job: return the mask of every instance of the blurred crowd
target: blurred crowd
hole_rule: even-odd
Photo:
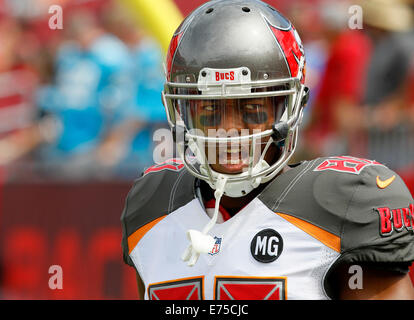
[[[414,0],[387,0],[335,1],[320,1],[300,1],[290,7],[288,14],[301,34],[307,56],[307,70],[308,84],[311,88],[311,100],[307,107],[300,149],[295,157],[311,159],[318,156],[347,155],[376,160],[399,172],[406,179],[414,184],[414,23]]]
[[[118,2],[109,0],[83,1],[46,1],[2,1],[3,10],[0,22],[0,83],[0,153],[0,165],[5,166],[8,179],[62,179],[67,180],[92,179],[133,179],[144,168],[152,164],[152,133],[158,128],[167,127],[160,95],[163,85],[163,53],[157,42],[147,34]],[[61,12],[47,10],[57,3],[62,8]],[[60,17],[63,21],[63,28],[53,29]]]
[[[78,179],[134,179],[142,170],[153,162],[153,132],[159,128],[168,128],[160,96],[164,81],[162,66],[164,55],[157,42],[142,30],[117,1],[111,0],[52,1],[64,8],[64,29],[51,31],[47,22],[51,16],[48,9],[52,2],[48,0],[28,1],[0,0],[0,163],[0,167],[6,168],[9,179],[49,178]],[[294,158],[298,160],[330,155],[349,155],[376,160],[405,175],[414,175],[414,0],[297,0],[293,1],[280,1],[282,12],[290,18],[301,35],[307,58],[307,81],[311,89],[311,97],[305,113],[299,148]]]

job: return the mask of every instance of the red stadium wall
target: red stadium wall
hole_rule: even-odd
[[[1,287],[0,298],[7,299],[136,299],[138,296],[134,270],[122,262],[120,214],[130,185],[113,183],[101,184],[90,183],[88,184],[8,184],[3,187],[1,207],[1,223],[0,227],[1,241]],[[51,275],[48,271],[51,265],[60,265],[63,271],[63,289],[51,290],[48,285]]]

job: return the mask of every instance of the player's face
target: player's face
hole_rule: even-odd
[[[241,137],[261,132],[270,129],[280,115],[281,108],[284,102],[284,98],[271,97],[271,98],[236,99],[218,100],[209,100],[193,101],[192,116],[194,127],[202,131],[205,136],[212,137]],[[255,163],[259,158],[269,138],[265,139],[258,139],[253,143],[248,139],[233,140],[232,142],[220,143],[209,143],[205,145],[205,151],[211,168],[217,172],[231,174],[241,173],[249,167],[249,162],[251,159]],[[275,148],[273,144],[265,156],[265,160],[271,163],[275,154]]]

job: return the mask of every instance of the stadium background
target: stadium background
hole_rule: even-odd
[[[167,126],[160,97],[163,81],[162,64],[170,37],[182,18],[205,0],[168,0],[0,0],[0,165],[0,299],[134,299],[138,297],[134,271],[122,263],[120,216],[126,195],[134,179],[153,162],[153,131]],[[307,77],[312,94],[305,116],[301,143],[295,159],[307,159],[322,155],[346,154],[378,160],[400,173],[413,194],[414,188],[414,115],[413,2],[408,0],[365,0],[363,30],[349,30],[348,23],[352,14],[347,10],[357,1],[333,0],[268,0],[289,17],[300,32],[308,59]],[[63,271],[63,290],[51,290],[48,285],[51,265],[60,265]],[[55,12],[48,12],[51,5],[60,5],[63,10],[63,29],[52,30],[48,24]]]

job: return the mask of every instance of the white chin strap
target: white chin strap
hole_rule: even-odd
[[[217,184],[218,186],[220,176],[224,176],[228,178],[224,191],[224,195],[235,198],[241,197],[246,195],[256,188],[260,185],[262,181],[262,177],[259,177],[234,181],[230,178],[235,177],[240,178],[247,177],[251,174],[253,176],[269,168],[269,164],[265,160],[261,159],[252,169],[250,173],[247,171],[239,174],[233,175],[229,175],[221,174],[215,171],[210,169],[210,174],[214,180],[212,182],[210,179],[206,181],[212,189],[217,189]],[[207,175],[207,169],[202,165],[200,168],[201,173]]]
[[[211,251],[215,244],[214,238],[210,235],[208,233],[216,223],[218,217],[220,201],[223,194],[232,197],[240,197],[247,194],[255,188],[259,186],[261,182],[261,177],[257,178],[252,181],[245,180],[239,181],[228,181],[229,176],[212,171],[215,179],[215,185],[209,185],[215,190],[214,194],[215,198],[215,207],[213,216],[201,232],[197,230],[191,229],[187,231],[187,237],[190,242],[190,244],[182,255],[182,259],[187,262],[188,266],[194,266],[198,259],[201,253],[207,253]],[[253,174],[269,167],[266,161],[262,160],[253,168]],[[239,175],[249,174],[248,171]]]
[[[227,177],[223,175],[219,175],[216,185],[216,189],[214,194],[216,201],[215,206],[214,213],[212,218],[203,229],[203,231],[201,232],[197,230],[191,229],[187,231],[187,237],[190,242],[190,244],[182,255],[182,259],[187,262],[188,266],[194,266],[198,259],[201,253],[206,253],[210,252],[213,248],[215,242],[214,238],[210,235],[207,234],[216,223],[218,217],[219,207],[220,201],[225,189],[227,181]]]
[[[193,229],[187,230],[187,237],[190,242],[190,244],[182,255],[182,259],[187,262],[188,266],[194,266],[198,259],[201,253],[207,253],[211,251],[215,244],[214,238],[207,234],[217,222],[220,201],[223,194],[230,197],[241,197],[246,195],[259,186],[262,181],[262,177],[248,179],[249,176],[253,176],[265,170],[271,166],[263,159],[265,152],[272,142],[270,139],[259,161],[251,170],[238,174],[232,175],[219,173],[207,167],[209,165],[204,162],[200,149],[194,141],[190,141],[190,148],[201,163],[200,172],[206,176],[211,177],[207,181],[211,188],[215,190],[214,194],[216,202],[213,216],[204,228],[202,232]]]

